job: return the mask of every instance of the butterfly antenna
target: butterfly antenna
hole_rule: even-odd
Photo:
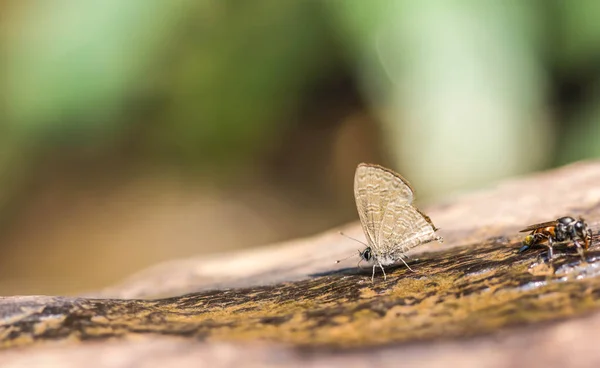
[[[336,260],[335,264],[336,262],[336,264],[347,259],[355,256],[355,254],[353,254],[351,255],[339,260]],[[359,253],[360,255],[360,250]]]
[[[349,236],[344,233],[340,231],[339,234],[345,237],[355,241],[364,245],[368,247],[368,244],[364,243],[364,242]]]

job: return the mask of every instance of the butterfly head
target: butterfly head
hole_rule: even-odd
[[[372,252],[371,247],[368,247],[363,250],[364,251],[359,251],[359,255],[361,258],[361,259],[366,261],[369,262],[372,260],[373,256]]]

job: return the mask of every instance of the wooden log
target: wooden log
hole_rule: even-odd
[[[600,367],[600,356],[594,353],[596,332],[600,324],[600,267],[597,235],[583,263],[572,247],[557,248],[554,261],[544,260],[545,247],[517,254],[523,234],[517,231],[530,224],[569,215],[585,217],[596,235],[600,218],[600,162],[586,162],[508,182],[425,209],[447,241],[443,244],[432,243],[415,248],[410,264],[415,273],[402,266],[387,268],[387,281],[379,273],[371,284],[371,269],[356,269],[357,258],[336,265],[335,261],[356,251],[357,244],[332,230],[321,235],[234,254],[175,261],[157,266],[108,289],[79,298],[34,296],[0,298],[0,361],[12,366],[44,366],[50,361],[64,367],[87,365],[117,367],[133,365],[195,367],[201,359],[216,367],[237,365],[342,366],[360,365],[397,366],[399,361],[407,365],[434,366],[451,363],[462,366],[559,366],[583,364]],[[363,238],[356,222],[341,229],[352,237]]]

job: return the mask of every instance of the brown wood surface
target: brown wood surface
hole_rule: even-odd
[[[439,229],[446,243],[430,243],[412,251],[411,272],[402,266],[390,268],[385,282],[379,272],[371,285],[370,270],[357,270],[355,257],[336,265],[335,260],[351,254],[363,246],[339,235],[338,230],[362,239],[360,226],[356,223],[309,238],[216,257],[173,261],[144,271],[115,286],[80,298],[52,297],[9,297],[0,299],[0,362],[2,367],[59,366],[160,367],[164,366],[197,367],[199,361],[211,362],[213,366],[363,366],[438,366],[452,364],[477,367],[542,366],[600,366],[600,354],[595,353],[595,338],[600,326],[600,271],[598,239],[595,235],[585,263],[569,247],[559,250],[551,266],[543,259],[544,247],[521,254],[516,253],[523,235],[517,232],[525,226],[566,215],[583,216],[597,235],[600,222],[600,163],[591,161],[515,180],[424,209]]]

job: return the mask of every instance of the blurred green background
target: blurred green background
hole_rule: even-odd
[[[396,169],[414,184],[422,203],[490,185],[498,180],[600,155],[600,21],[600,2],[590,0],[509,2],[479,1],[324,0],[320,1],[234,0],[27,1],[7,0],[0,2],[0,294],[74,293],[103,287],[149,265],[167,259],[227,251],[310,234],[356,219],[351,182],[357,162],[376,162]]]

